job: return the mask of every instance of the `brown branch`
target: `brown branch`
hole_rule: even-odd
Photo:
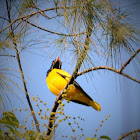
[[[112,67],[104,66],[97,66],[99,67],[90,68],[78,73],[77,76],[77,77],[86,73],[97,70],[103,70],[101,69],[108,70],[109,70],[124,76],[136,82],[140,83],[140,81],[126,74],[121,72],[120,74],[120,70],[118,70]]]
[[[4,19],[4,20],[8,21],[9,20],[4,17],[0,16],[0,18]]]
[[[22,20],[17,24],[15,28],[12,28],[12,30],[5,39],[6,40],[17,28],[21,23],[31,17],[26,17],[26,18]],[[11,26],[12,26],[12,25],[11,24]]]
[[[35,27],[44,31],[46,31],[50,33],[58,35],[70,37],[68,36],[74,36],[73,34],[66,34],[54,32],[49,30],[36,25],[28,21],[26,21],[27,23]],[[78,33],[80,34],[75,34],[75,36],[79,36],[80,35],[85,34],[83,33]]]
[[[27,100],[28,103],[32,114],[33,118],[34,119],[37,131],[38,132],[40,132],[39,125],[39,123],[37,119],[34,111],[31,103],[27,88],[25,79],[23,71],[21,64],[21,62],[18,50],[17,45],[14,43],[16,50],[17,57],[18,63],[20,70],[20,71],[22,78],[23,83],[26,96]]]
[[[24,17],[20,17],[10,22],[10,24],[6,27],[1,30],[0,29],[0,33],[12,26],[13,24],[19,20],[26,18],[28,18],[28,16],[22,16]],[[29,17],[31,17],[30,15]],[[33,15],[32,14],[32,16],[33,16]]]
[[[134,133],[135,133],[139,132],[140,134],[140,129],[135,129],[137,130],[134,130],[125,134],[124,134],[117,140],[121,140],[126,137]]]
[[[10,22],[9,25],[1,30],[0,29],[0,34],[2,32],[11,26],[16,22],[19,20],[21,20],[25,18],[31,17],[39,13],[42,14],[42,12],[51,11],[52,10],[56,10],[55,6],[54,8],[51,8],[38,11],[32,13],[18,18]],[[63,7],[59,7],[56,9],[63,9]],[[72,7],[65,7],[68,9],[74,8]]]
[[[18,47],[15,41],[14,42],[14,37],[15,35],[14,34],[12,25],[10,26],[11,34],[13,39],[13,43],[15,47],[16,52],[16,56],[18,63],[20,71],[22,77],[22,81],[24,86],[25,93],[26,95],[27,101],[29,105],[33,118],[34,119],[37,131],[38,132],[40,132],[39,125],[38,121],[36,117],[31,103],[28,92],[26,84],[24,75],[22,67],[20,58],[18,50]],[[10,12],[8,4],[8,1],[6,0],[7,12],[8,13],[9,23],[11,23],[11,19]]]
[[[140,49],[138,49],[126,62],[126,64],[125,62],[120,70],[120,74],[123,70],[130,62],[140,51]]]
[[[127,63],[124,63],[122,67],[120,69],[116,69],[112,67],[105,66],[101,66],[90,68],[78,73],[77,76],[80,76],[81,75],[92,71],[104,69],[105,70],[109,70],[124,76],[138,83],[140,83],[140,80],[138,80],[122,72],[124,69],[130,62],[140,51],[140,49],[139,49],[128,59],[129,60],[125,62]]]
[[[13,57],[17,57],[14,55],[0,55],[1,56],[6,56]]]

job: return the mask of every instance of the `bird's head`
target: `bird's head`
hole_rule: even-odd
[[[52,64],[50,68],[47,72],[47,76],[49,73],[49,72],[55,68],[57,69],[61,69],[62,63],[60,60],[59,55],[58,58],[53,61],[52,60]]]

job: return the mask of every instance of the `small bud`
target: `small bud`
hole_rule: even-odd
[[[68,125],[71,125],[71,123],[68,123]]]
[[[98,134],[93,135],[96,137],[97,135]]]
[[[58,104],[61,104],[63,102],[60,100],[58,100]]]
[[[35,101],[35,97],[32,97],[33,101]]]
[[[71,130],[74,132],[75,132],[75,129]]]
[[[25,108],[25,112],[26,111],[29,109]]]
[[[68,103],[71,101],[67,100],[67,104]]]

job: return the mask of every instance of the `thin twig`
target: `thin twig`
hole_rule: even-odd
[[[4,20],[8,21],[9,20],[4,17],[0,16],[0,18],[4,19]]]
[[[81,75],[92,71],[104,69],[105,70],[109,70],[124,76],[138,83],[140,83],[140,80],[138,80],[122,72],[124,69],[130,62],[140,51],[140,49],[139,49],[128,59],[129,60],[125,62],[127,63],[124,63],[122,67],[120,69],[116,69],[112,67],[105,66],[101,66],[90,68],[78,73],[77,76],[80,76]]]
[[[17,57],[14,55],[0,55],[0,56],[4,56],[13,57]]]
[[[138,49],[126,62],[126,64],[125,62],[120,70],[120,74],[123,70],[130,62],[140,51],[140,49]]]
[[[24,19],[19,22],[16,26],[17,27],[12,28],[12,30],[5,39],[6,40],[18,27],[21,23],[31,17],[28,17]],[[12,25],[11,24],[11,26],[12,26]]]
[[[50,33],[58,35],[70,37],[68,36],[75,36],[72,34],[66,34],[55,32],[49,30],[36,25],[28,21],[26,21],[27,23],[41,30],[46,31]],[[84,34],[84,32],[82,33],[76,34],[76,36],[78,36]]]
[[[47,11],[56,10],[55,6],[54,8],[51,8],[38,11],[32,13],[18,18],[10,22],[10,24],[6,27],[1,30],[0,29],[0,33],[7,29],[8,28],[12,25],[19,20],[21,20],[25,18],[31,17],[39,13],[46,12]],[[73,7],[66,7],[67,9],[71,9]],[[58,7],[58,9],[62,9],[64,7]]]
[[[108,70],[109,70],[124,76],[136,82],[140,83],[140,81],[126,74],[121,72],[120,74],[120,70],[118,70],[112,67],[104,66],[100,66],[96,67],[90,68],[78,73],[77,76],[77,77],[86,73],[97,70],[103,70],[101,69]]]
[[[124,134],[117,140],[121,140],[126,137],[132,134],[139,132],[140,134],[140,129],[135,129],[137,130],[134,130],[125,134]]]

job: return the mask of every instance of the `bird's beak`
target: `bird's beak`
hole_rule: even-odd
[[[60,56],[58,56],[58,59],[57,57],[56,62],[59,61],[60,61]]]

